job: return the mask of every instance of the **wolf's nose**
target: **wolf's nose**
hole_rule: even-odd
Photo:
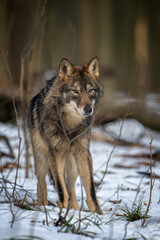
[[[90,106],[86,106],[84,107],[84,111],[86,114],[90,114],[92,112],[92,108]]]

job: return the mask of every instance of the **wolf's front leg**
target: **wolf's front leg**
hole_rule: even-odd
[[[77,201],[75,190],[75,183],[77,179],[78,175],[78,171],[76,161],[75,163],[75,159],[73,155],[74,154],[68,154],[66,161],[65,168],[65,180],[67,189],[69,196],[69,208],[74,208],[75,210],[79,210],[79,207]]]
[[[55,184],[58,194],[59,199],[58,206],[61,208],[66,207],[64,208],[68,208],[68,200],[69,198],[68,193],[66,187],[64,176],[65,158],[65,153],[63,152],[57,152],[54,154],[52,153],[49,159],[49,165]]]
[[[81,152],[81,151],[76,155],[76,159],[79,172],[86,192],[87,198],[87,203],[89,208],[91,212],[96,212],[100,214],[103,214],[99,203],[97,199],[94,182],[93,175],[93,167],[92,158],[90,152],[88,150]]]

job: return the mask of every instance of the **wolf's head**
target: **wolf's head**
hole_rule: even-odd
[[[99,100],[102,95],[103,89],[102,91],[102,86],[99,80],[99,62],[97,57],[95,57],[88,63],[81,66],[75,66],[67,59],[62,59],[60,63],[58,76],[59,88],[60,93],[62,98],[63,98],[63,102],[66,111],[72,112],[74,117],[74,114],[78,114],[82,117],[84,118],[89,116],[93,114],[95,107]]]

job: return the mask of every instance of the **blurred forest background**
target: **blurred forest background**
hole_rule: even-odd
[[[57,70],[60,60],[64,57],[68,58],[73,64],[81,64],[87,62],[95,56],[98,56],[100,63],[100,75],[105,88],[105,94],[103,102],[105,107],[97,117],[97,122],[105,123],[122,117],[126,115],[136,118],[146,125],[155,129],[160,130],[160,65],[160,0],[57,0],[0,0],[0,45],[1,49],[0,60],[0,121],[7,121],[15,118],[12,100],[14,96],[16,106],[23,106],[26,112],[30,99],[44,83],[44,75],[49,77],[48,70]]]

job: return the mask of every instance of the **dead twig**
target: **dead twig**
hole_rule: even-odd
[[[0,158],[4,156],[6,156],[10,158],[15,158],[13,151],[13,150],[7,137],[3,135],[0,135],[0,141],[4,141],[6,144],[9,150],[9,153],[3,152],[5,151],[0,150]]]
[[[81,212],[83,208],[83,200],[84,202],[83,191],[82,181],[80,178],[81,188],[81,202],[82,200],[81,206],[79,212],[79,221],[78,226],[76,230],[76,234],[77,233],[80,231],[81,227]]]
[[[12,203],[10,203],[10,210],[12,215],[11,228],[12,228],[15,220],[15,216],[16,218],[14,211],[13,210]]]
[[[127,228],[130,222],[128,222],[125,224],[125,228],[124,231],[125,231],[123,239],[124,240],[126,239],[127,232]]]
[[[98,190],[102,183],[107,172],[108,166],[111,159],[113,153],[115,149],[120,138],[122,133],[122,129],[124,124],[124,122],[126,115],[125,115],[122,122],[119,133],[118,137],[115,142],[115,145],[113,147],[112,151],[111,151],[107,161],[106,163],[106,167],[104,171],[104,173],[100,181],[97,185],[97,190]]]
[[[150,208],[152,196],[152,192],[154,184],[153,180],[152,167],[152,144],[153,138],[151,138],[150,145],[150,190],[149,199],[146,211],[145,216],[141,225],[141,227],[144,227],[148,213]]]
[[[3,135],[0,135],[0,141],[5,141],[7,146],[8,146],[9,152],[10,150],[10,155],[14,155],[13,152],[13,150],[11,146],[7,137]]]
[[[20,132],[20,125],[18,117],[18,114],[15,102],[14,95],[14,90],[13,93],[13,106],[15,113],[16,117],[16,121],[18,133],[19,142],[18,149],[18,155],[17,162],[18,160],[16,172],[15,183],[13,190],[13,194],[12,194],[14,198],[14,195],[16,187],[18,173],[18,169],[20,164],[21,146],[21,142],[22,140]],[[14,79],[11,72],[9,65],[7,55],[7,53],[2,47],[1,45],[2,56],[3,55],[6,65],[7,70],[9,77],[9,78],[11,82],[12,88],[13,86],[13,81]]]
[[[26,168],[25,177],[28,178],[29,174],[29,145],[27,135],[26,117],[25,108],[24,89],[23,85],[24,85],[25,67],[25,63],[26,59],[29,59],[30,61],[33,52],[40,27],[40,25],[44,17],[44,14],[46,6],[47,0],[43,0],[43,2],[39,18],[39,20],[32,38],[30,43],[25,47],[24,48],[21,54],[21,58],[20,77],[20,93],[21,109],[22,121],[24,136],[25,140],[26,154]]]

